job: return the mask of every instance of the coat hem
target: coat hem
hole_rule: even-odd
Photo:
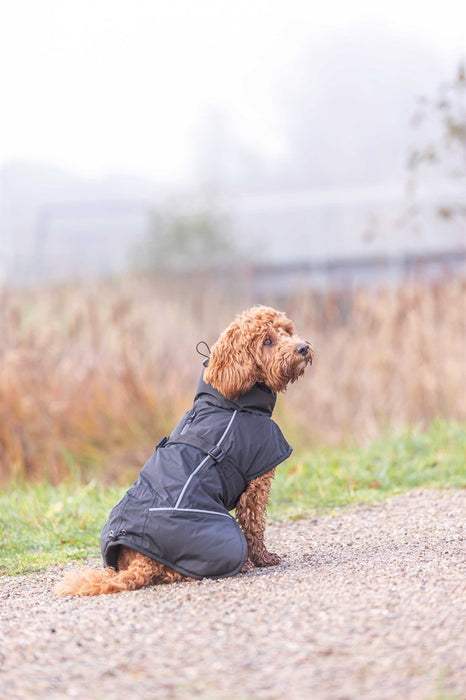
[[[230,577],[237,575],[241,570],[245,563],[247,558],[247,545],[245,541],[241,544],[243,550],[240,564],[231,571],[223,574],[215,575],[200,575],[189,571],[183,567],[176,565],[161,557],[155,555],[147,549],[134,543],[135,541],[121,537],[116,544],[110,544],[105,551],[103,558],[104,566],[113,566],[108,563],[108,553],[111,549],[122,546],[126,546],[131,549],[135,550],[148,557],[187,577],[201,580],[205,578],[214,579],[218,579]],[[117,569],[117,567],[111,567]]]

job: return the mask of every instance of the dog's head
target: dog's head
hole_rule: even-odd
[[[297,336],[292,322],[281,312],[269,307],[261,306],[254,306],[236,317],[221,335],[212,348],[210,359],[204,376],[205,380],[227,398],[235,399],[249,391],[257,382],[262,383],[277,393],[285,390],[288,384],[297,380],[303,373],[307,365],[312,363],[312,350],[308,342],[303,340]]]

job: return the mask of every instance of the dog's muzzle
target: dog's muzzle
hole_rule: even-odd
[[[296,353],[300,356],[300,366],[304,367],[308,364],[311,365],[313,360],[313,352],[311,347],[308,342],[304,342],[297,345],[295,349]]]

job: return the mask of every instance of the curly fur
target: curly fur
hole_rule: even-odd
[[[226,397],[234,399],[248,392],[256,382],[264,383],[273,391],[277,393],[284,391],[289,383],[295,381],[302,375],[307,364],[312,363],[312,352],[308,343],[302,340],[296,335],[293,323],[281,312],[269,307],[256,306],[238,315],[222,334],[214,345],[204,379]],[[307,347],[307,352],[304,356],[295,350],[300,347]]]
[[[312,361],[312,351],[308,342],[301,339],[297,336],[292,322],[281,312],[269,307],[255,306],[237,316],[214,344],[204,379],[227,398],[236,399],[247,392],[258,382],[263,383],[276,393],[284,391],[289,384],[297,380]],[[166,566],[127,547],[121,547],[118,562],[118,570],[107,568],[99,570],[88,569],[67,575],[57,586],[56,590],[59,595],[71,595],[86,596],[135,590],[149,585],[191,580]],[[249,482],[236,507],[236,517],[248,543],[248,556],[242,571],[246,571],[255,566],[272,566],[279,563],[280,557],[266,550],[264,539],[266,508],[275,469]]]

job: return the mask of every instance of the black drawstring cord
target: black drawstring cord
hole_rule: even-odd
[[[196,346],[196,350],[198,354],[207,359],[209,359],[211,351],[208,345],[205,341],[199,341]],[[207,350],[207,354],[200,349],[204,345]]]
[[[205,341],[199,341],[196,346],[196,350],[198,354],[205,358],[202,363],[204,367],[207,367],[209,363],[210,355],[211,351],[208,345]],[[206,355],[204,351],[199,348],[204,348],[204,345],[207,350],[207,354]]]

